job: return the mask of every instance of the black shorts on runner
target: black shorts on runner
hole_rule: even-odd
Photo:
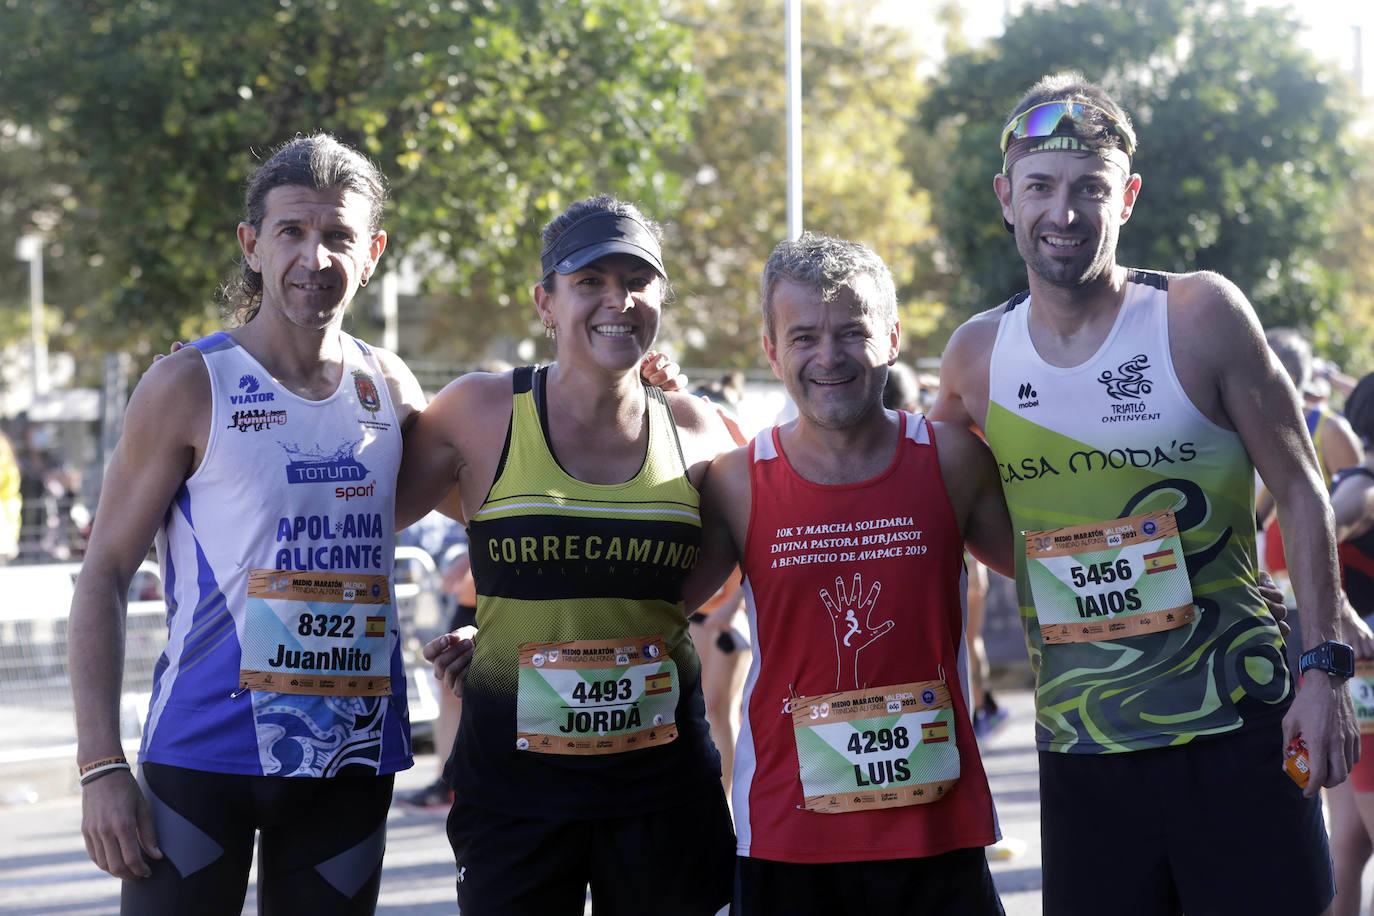
[[[1259,913],[1316,914],[1335,898],[1334,876],[1319,797],[1305,798],[1283,769],[1282,725],[1277,723],[1232,735],[1195,741],[1179,747],[1100,755],[1039,753],[1044,913],[1060,916],[1176,916],[1248,916]]]
[[[798,864],[746,857],[738,858],[735,894],[730,916],[829,916],[852,913],[867,916],[1001,916],[1004,912],[982,847],[961,849],[929,857],[818,864]]]
[[[149,859],[151,876],[122,882],[121,911],[125,914],[242,914],[256,834],[260,831],[258,909],[261,916],[294,916],[305,913],[335,916],[370,916],[376,909],[385,842],[386,822],[395,777],[353,766],[330,778],[254,776],[208,772],[145,762],[139,768],[139,782],[150,805],[164,859]]]
[[[458,903],[462,916],[582,916],[590,886],[593,912],[600,916],[713,916],[729,903],[734,862],[734,835],[721,783],[715,779],[695,790],[683,792],[672,807],[647,813],[601,819],[541,820],[508,816],[458,801],[450,812],[447,830],[456,858]]]

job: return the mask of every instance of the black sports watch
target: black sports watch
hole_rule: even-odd
[[[1354,657],[1352,648],[1346,644],[1334,641],[1326,641],[1303,653],[1300,660],[1300,673],[1314,668],[1339,677],[1350,678],[1354,673]]]

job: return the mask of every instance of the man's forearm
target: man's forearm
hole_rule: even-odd
[[[1315,494],[1279,502],[1280,516],[1291,582],[1300,612],[1300,620],[1302,648],[1306,649],[1327,640],[1339,640],[1341,636],[1339,617],[1341,606],[1336,548],[1331,511],[1327,502]]]
[[[120,754],[122,749],[119,721],[125,638],[126,600],[113,586],[96,589],[79,581],[69,620],[69,669],[76,714],[78,758],[82,762]]]

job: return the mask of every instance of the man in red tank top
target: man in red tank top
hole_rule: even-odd
[[[705,489],[704,581],[740,563],[756,647],[746,689],[733,788],[740,859],[734,912],[1002,913],[982,847],[998,839],[995,813],[968,714],[963,595],[963,543],[995,570],[1012,572],[1010,524],[990,450],[967,429],[882,407],[882,390],[900,343],[894,286],[886,265],[865,246],[808,233],[777,246],[765,270],[763,348],[799,410],[797,419],[762,433],[752,444],[714,460]]]

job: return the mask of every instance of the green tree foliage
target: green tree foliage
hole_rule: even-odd
[[[54,229],[66,225],[81,225],[90,215],[79,210],[81,196],[73,185],[83,178],[68,157],[50,154],[34,131],[12,123],[0,123],[0,344],[26,338],[30,334],[29,265],[13,257],[19,237],[30,233],[46,241],[41,250],[45,301],[70,302],[78,312],[99,294],[95,277],[102,262],[99,253],[86,250],[72,238],[58,236]],[[69,350],[73,321],[54,310],[46,310],[46,330],[52,350]],[[99,360],[90,367],[99,372]]]
[[[998,137],[1010,110],[1025,89],[1045,73],[1074,68],[1107,87],[1133,117],[1141,144],[1132,166],[1144,177],[1139,203],[1121,238],[1119,262],[1161,270],[1215,270],[1231,278],[1250,296],[1265,324],[1313,327],[1339,312],[1340,278],[1323,260],[1337,203],[1352,166],[1344,141],[1352,113],[1347,88],[1303,50],[1292,12],[1250,8],[1239,0],[1095,0],[1030,7],[1009,23],[1003,36],[985,48],[953,56],[920,109],[921,119],[948,147],[947,161],[913,163],[919,182],[939,189],[938,219],[958,272],[958,300],[966,313],[990,306],[1025,287],[1025,273],[1011,237],[1002,227],[991,184],[1000,167]]]
[[[707,102],[692,120],[693,142],[666,154],[668,165],[683,176],[685,205],[670,229],[668,257],[680,301],[665,317],[666,333],[680,345],[683,364],[744,367],[764,365],[760,344],[759,279],[772,247],[786,235],[786,102],[783,4],[738,0],[674,0],[670,16],[694,32],[694,65],[701,75]],[[920,98],[919,56],[905,31],[877,22],[869,6],[841,0],[814,0],[802,3],[803,217],[806,229],[863,241],[876,249],[892,267],[903,305],[902,317],[909,354],[919,349],[921,338],[935,328],[944,307],[938,290],[931,287],[935,241],[928,194],[916,186],[902,163],[909,134],[912,99]]]
[[[1374,184],[1374,138],[1367,133],[1369,122],[1365,120],[1366,133],[1351,138],[1349,148],[1355,162],[1353,179],[1343,186],[1341,198],[1334,208],[1333,223],[1328,246],[1322,258],[1325,268],[1341,281],[1339,307],[1320,316],[1311,328],[1315,350],[1338,363],[1345,372],[1357,377],[1374,370],[1374,274],[1374,223],[1370,220],[1366,199],[1367,189]]]
[[[299,132],[327,130],[373,155],[392,182],[394,204],[387,216],[391,259],[408,254],[420,265],[429,301],[442,317],[462,312],[461,332],[426,334],[431,356],[472,357],[465,348],[499,333],[526,336],[534,322],[527,291],[538,276],[539,227],[574,199],[607,189],[659,211],[674,203],[677,188],[658,162],[658,151],[682,144],[698,92],[689,68],[690,35],[661,19],[655,0],[282,0],[226,4],[220,0],[0,0],[0,120],[30,133],[42,163],[34,177],[62,180],[62,192],[3,189],[0,204],[19,220],[43,226],[57,243],[82,254],[66,266],[99,272],[98,295],[79,304],[57,301],[102,348],[162,344],[212,325],[216,288],[235,268],[243,181],[265,151]]]

